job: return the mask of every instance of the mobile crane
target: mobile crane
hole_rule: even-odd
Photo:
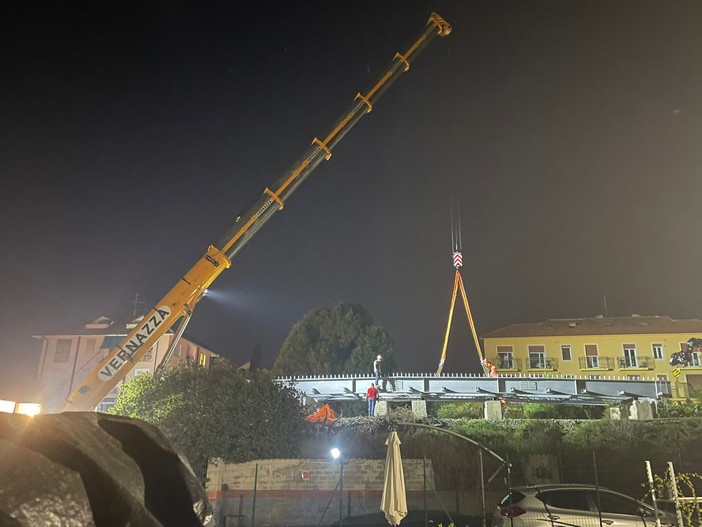
[[[266,187],[253,205],[236,218],[235,223],[215,245],[210,245],[205,254],[196,263],[148,313],[142,320],[101,362],[66,399],[63,411],[86,411],[95,408],[106,395],[117,385],[158,340],[180,320],[182,329],[192,315],[195,306],[207,289],[220,274],[231,265],[231,260],[236,254],[277,211],[282,209],[287,199],[322,161],[330,158],[334,147],[361,118],[372,111],[374,105],[387,88],[400,76],[409,70],[412,62],[435,36],[448,36],[453,28],[438,14],[432,13],[420,35],[404,53],[396,53],[391,63],[367,92],[357,94],[352,104],[322,137],[313,139],[310,146],[288,171],[270,187]]]

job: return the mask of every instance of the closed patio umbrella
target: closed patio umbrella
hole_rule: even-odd
[[[386,442],[387,450],[385,468],[385,475],[382,499],[380,508],[384,513],[389,524],[395,526],[399,525],[401,521],[407,514],[407,506],[405,488],[405,484],[400,451],[400,441],[396,431],[392,431]]]

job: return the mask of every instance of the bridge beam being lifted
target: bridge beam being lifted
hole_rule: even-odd
[[[545,403],[598,406],[636,401],[655,401],[672,396],[670,382],[656,379],[594,379],[584,378],[508,376],[490,377],[472,375],[396,374],[381,379],[380,399],[389,402],[420,401],[441,401],[448,402],[471,401],[477,402],[492,401],[504,401],[510,403],[540,402]],[[307,377],[277,377],[276,382],[293,387],[304,396],[320,402],[360,400],[364,398],[367,389],[374,378],[370,376],[311,376]]]

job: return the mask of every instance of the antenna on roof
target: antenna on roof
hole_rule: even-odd
[[[139,301],[139,294],[135,292],[135,299],[129,302],[134,304],[133,313],[133,317],[136,317],[138,309],[137,310],[137,306],[140,304],[142,305],[146,303],[142,301]]]
[[[606,294],[603,294],[604,313],[605,317],[608,318],[609,318],[608,313],[607,298]]]

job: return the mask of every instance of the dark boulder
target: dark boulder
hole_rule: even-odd
[[[0,526],[71,525],[101,526],[190,527],[214,526],[211,508],[204,490],[187,462],[157,427],[140,420],[89,412],[69,412],[41,415],[31,418],[14,414],[0,414]]]

